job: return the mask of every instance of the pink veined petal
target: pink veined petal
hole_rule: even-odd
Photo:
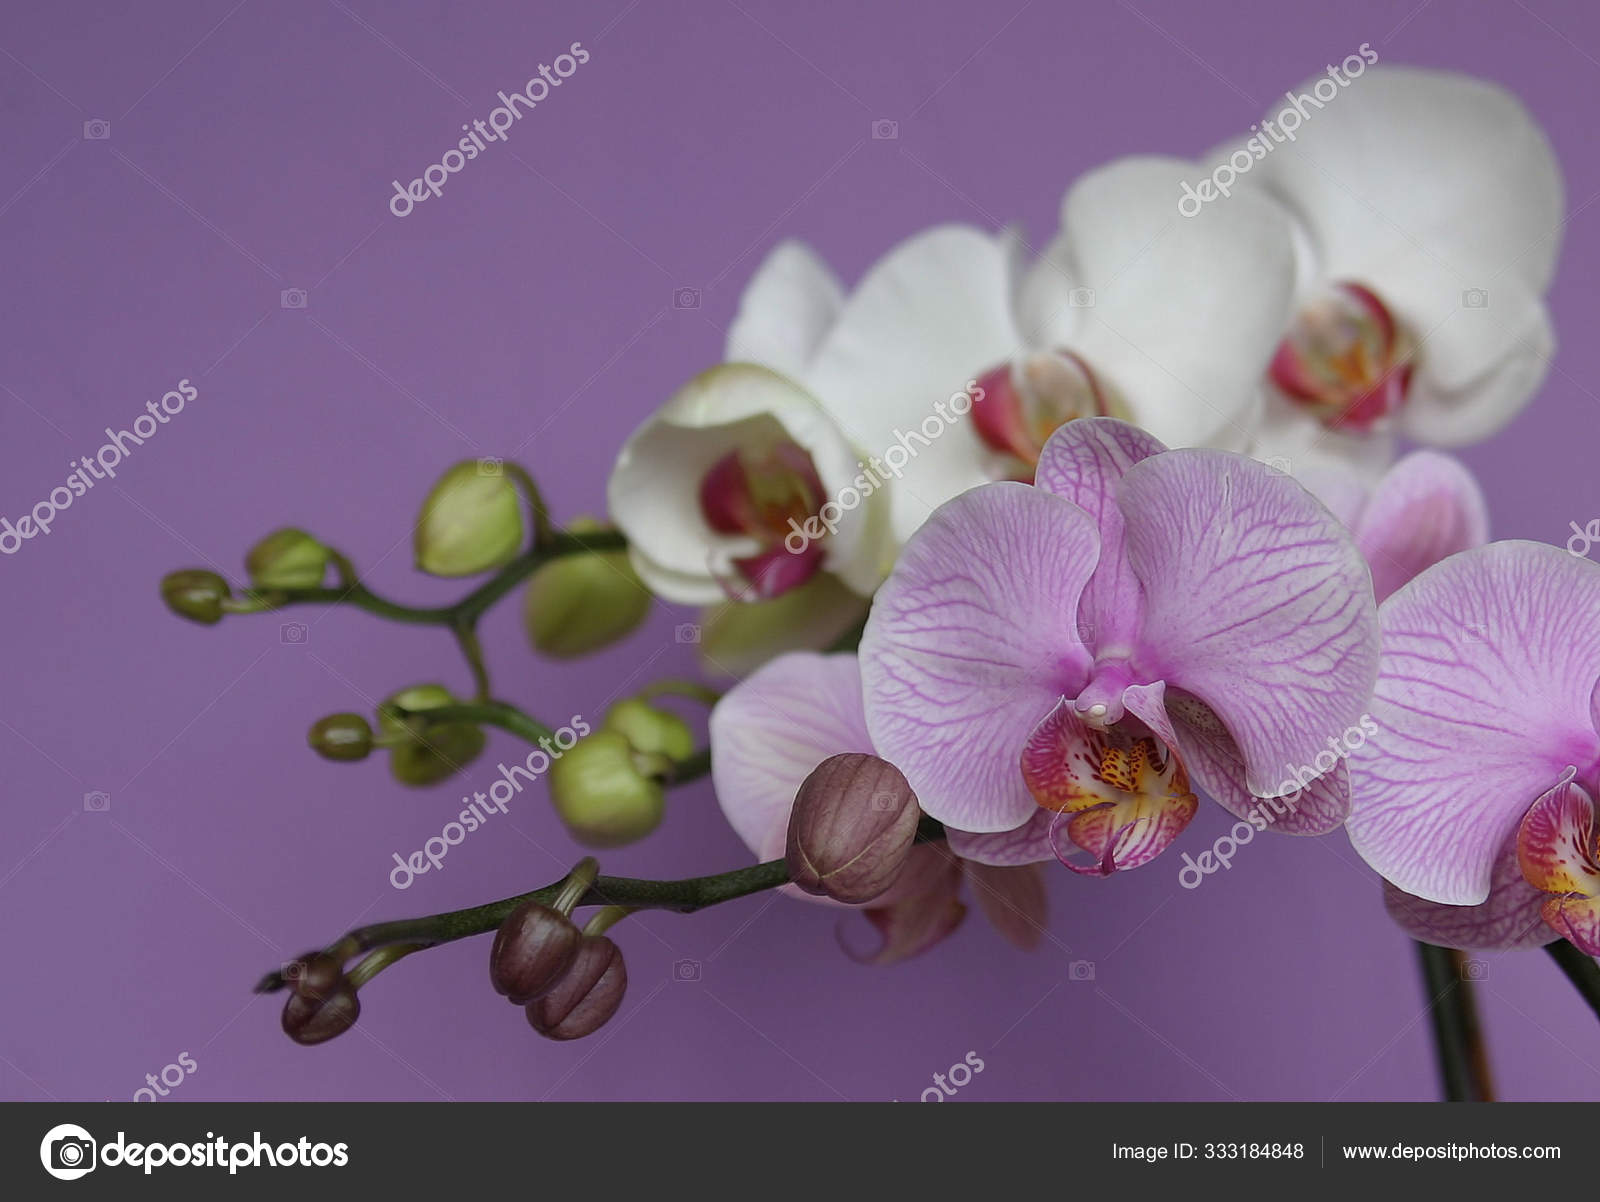
[[[929,861],[932,866],[926,878],[918,874],[924,886],[919,892],[901,897],[889,904],[869,907],[862,912],[881,935],[881,944],[875,951],[864,954],[845,949],[848,954],[859,962],[882,966],[907,959],[923,952],[952,933],[965,916],[966,908],[958,896],[963,873],[961,862],[952,856]]]
[[[1085,418],[1063,424],[1044,446],[1035,474],[1035,485],[1077,505],[1096,521],[1100,536],[1100,560],[1079,604],[1079,622],[1083,639],[1091,647],[1130,645],[1138,630],[1143,608],[1140,586],[1126,560],[1122,512],[1116,503],[1116,485],[1133,464],[1167,450],[1163,443],[1133,425],[1110,418]]]
[[[946,840],[952,851],[969,862],[1000,867],[1016,866],[1055,860],[1055,855],[1051,841],[1051,827],[1055,814],[1036,806],[1027,821],[1012,830],[985,834],[976,834],[951,827],[946,827]]]
[[[1124,706],[1176,746],[1193,785],[1241,820],[1259,814],[1274,832],[1297,835],[1321,835],[1343,824],[1351,808],[1348,768],[1342,757],[1324,771],[1317,762],[1306,766],[1307,773],[1287,772],[1276,797],[1258,797],[1244,787],[1245,764],[1236,744],[1213,712],[1196,699],[1180,693],[1167,697],[1164,682],[1127,688],[1123,694]]]
[[[971,863],[965,867],[973,894],[985,916],[1000,934],[1017,947],[1029,951],[1037,946],[1048,922],[1047,899],[1042,868],[1036,864],[1002,867]]]
[[[1519,863],[1525,879],[1537,889],[1553,894],[1576,894],[1591,898],[1600,897],[1600,865],[1596,865],[1596,814],[1593,800],[1574,780],[1575,770],[1569,768],[1557,785],[1537,798],[1520,823],[1517,841]]]
[[[1130,468],[1119,486],[1131,567],[1143,587],[1147,611],[1135,658],[1148,674],[1197,697],[1219,717],[1241,752],[1246,768],[1245,787],[1255,795],[1271,796],[1288,768],[1311,763],[1328,740],[1354,727],[1365,709],[1378,669],[1378,623],[1368,569],[1349,534],[1315,498],[1290,478],[1246,457],[1219,451],[1186,449],[1152,457]]]
[[[1468,950],[1490,950],[1539,947],[1559,937],[1542,918],[1541,910],[1549,896],[1532,887],[1522,876],[1514,840],[1509,840],[1494,861],[1488,898],[1478,905],[1446,905],[1412,896],[1387,882],[1383,884],[1384,903],[1394,921],[1412,937],[1435,945]]]
[[[1428,569],[1383,604],[1383,667],[1371,710],[1379,731],[1352,757],[1354,800],[1347,828],[1354,848],[1374,869],[1407,893],[1448,905],[1475,905],[1488,897],[1495,858],[1540,793],[1572,765],[1583,780],[1592,780],[1600,754],[1591,705],[1600,670],[1600,568],[1552,546],[1512,540],[1469,550]]]
[[[1354,526],[1357,544],[1371,567],[1375,594],[1380,603],[1419,573],[1448,556],[1488,541],[1488,520],[1486,503],[1476,479],[1460,461],[1442,453],[1424,450],[1405,456],[1383,477]]]
[[[1022,747],[1034,725],[1061,697],[1081,690],[1089,659],[1076,630],[1077,603],[1098,557],[1098,539],[1089,516],[1071,504],[1032,486],[1001,482],[976,488],[942,506],[908,544],[888,581],[879,590],[860,645],[868,729],[878,753],[903,771],[928,815],[975,833],[1013,830],[1032,815],[1034,804],[1018,770]]]
[[[833,755],[846,752],[875,753],[864,722],[859,671],[855,656],[797,652],[777,658],[731,689],[716,705],[709,720],[713,780],[718,801],[731,826],[755,855],[768,856],[775,844],[779,855],[798,787],[818,764]]]

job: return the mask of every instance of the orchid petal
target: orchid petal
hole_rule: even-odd
[[[700,617],[699,647],[702,664],[709,672],[726,677],[743,677],[782,654],[830,646],[865,618],[869,601],[843,585],[836,577],[823,574],[769,601],[725,601],[704,611]]]
[[[1177,450],[1135,464],[1121,481],[1119,500],[1126,524],[1130,563],[1144,590],[1146,614],[1140,647],[1148,674],[1195,696],[1216,713],[1237,745],[1246,766],[1245,788],[1266,797],[1278,791],[1284,772],[1311,763],[1329,739],[1353,727],[1362,713],[1378,670],[1378,624],[1368,570],[1349,535],[1330,513],[1294,481],[1246,457],[1209,450]]]
[[[1074,349],[1122,395],[1139,425],[1173,447],[1228,438],[1242,445],[1243,427],[1256,402],[1257,384],[1279,340],[1294,281],[1293,251],[1285,217],[1277,207],[1257,196],[1237,195],[1186,219],[1175,211],[1183,181],[1198,176],[1198,164],[1173,158],[1135,157],[1118,160],[1079,179],[1063,201],[1061,236],[1046,249],[1025,287],[1019,320],[1031,343]]]
[[[935,411],[985,370],[1017,354],[1021,343],[1011,315],[1013,257],[1007,239],[962,226],[942,226],[924,232],[899,245],[877,264],[846,301],[836,323],[824,339],[805,379],[855,444],[880,457],[896,447],[910,456],[889,489],[892,530],[903,543],[941,503],[988,479],[983,447],[959,417],[947,422]]]
[[[973,894],[985,916],[1000,934],[1014,945],[1024,950],[1031,950],[1037,946],[1048,921],[1047,900],[1042,871],[1037,863],[1007,868],[971,863],[967,865],[967,875],[973,887]]]
[[[694,378],[626,440],[607,486],[610,512],[638,552],[633,557],[642,577],[666,599],[687,604],[712,604],[727,595],[719,582],[735,575],[734,560],[764,550],[753,537],[713,531],[700,507],[700,482],[730,451],[788,438],[809,454],[822,483],[832,497],[856,475],[856,455],[838,428],[804,389],[785,377],[752,364],[724,364]],[[863,594],[872,592],[879,578],[879,547],[875,544],[870,504],[841,515],[837,533],[827,537],[825,567]]]
[[[1028,820],[1012,830],[985,834],[975,834],[952,827],[946,827],[946,841],[953,852],[969,862],[999,867],[1017,866],[1055,860],[1051,838],[1051,827],[1056,815],[1052,812],[1035,807]]]
[[[1476,905],[1488,896],[1496,856],[1537,796],[1570,765],[1592,780],[1600,753],[1590,702],[1600,675],[1600,567],[1553,547],[1512,540],[1462,552],[1424,572],[1383,604],[1383,667],[1371,710],[1379,731],[1352,757],[1354,806],[1347,828],[1355,850],[1387,880],[1422,899],[1455,905]]]
[[[1263,819],[1274,832],[1293,835],[1320,835],[1339,827],[1348,816],[1351,802],[1348,769],[1342,758],[1314,777],[1318,764],[1307,765],[1299,777],[1291,770],[1270,798],[1253,795],[1243,786],[1245,771],[1243,756],[1216,714],[1194,697],[1178,693],[1168,697],[1163,681],[1149,685],[1128,687],[1123,694],[1124,705],[1176,749],[1194,785],[1240,820]]]
[[[930,861],[932,877],[921,891],[902,897],[888,905],[875,905],[862,911],[883,938],[876,952],[864,955],[846,950],[855,960],[880,966],[898,962],[921,953],[951,934],[964,918],[967,909],[958,898],[963,866],[952,856]],[[933,852],[932,848],[918,848],[918,852]]]
[[[801,242],[788,240],[775,247],[759,267],[741,297],[739,311],[729,331],[725,357],[728,361],[757,363],[790,377],[801,378],[820,342],[835,321],[843,304],[843,293],[837,278],[813,251]]]
[[[801,652],[780,657],[734,687],[714,707],[709,722],[713,779],[718,802],[731,826],[756,856],[770,854],[776,835],[780,849],[797,790],[819,763],[837,753],[875,753],[863,717],[859,672],[854,655],[823,655]]]
[[[1383,886],[1384,903],[1393,920],[1413,938],[1440,946],[1471,950],[1491,950],[1539,947],[1559,937],[1542,918],[1542,909],[1549,898],[1523,879],[1514,840],[1509,840],[1494,861],[1488,898],[1478,905],[1446,905],[1412,896],[1386,881]]]
[[[1100,534],[1100,560],[1079,604],[1079,621],[1084,641],[1092,647],[1132,644],[1144,609],[1140,586],[1126,560],[1123,516],[1115,501],[1117,483],[1133,464],[1167,450],[1164,444],[1131,424],[1105,418],[1084,418],[1061,426],[1043,448],[1035,475],[1035,485],[1077,505],[1095,521]]]
[[[1419,451],[1402,458],[1381,481],[1354,527],[1358,545],[1371,567],[1375,594],[1380,602],[1422,571],[1450,555],[1488,542],[1487,505],[1475,478],[1459,460],[1435,451]]]
[[[1077,604],[1096,562],[1100,545],[1090,517],[1049,492],[1005,481],[974,489],[941,507],[906,548],[888,582],[879,590],[860,645],[868,728],[878,752],[903,771],[928,814],[961,829],[980,833],[1013,830],[1032,815],[1034,804],[1017,766],[1032,727],[1063,697],[1081,690],[1089,658],[1076,629]]]

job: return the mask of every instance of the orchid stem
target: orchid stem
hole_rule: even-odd
[[[1547,945],[1545,949],[1585,1002],[1600,1016],[1600,964],[1565,939],[1559,939]]]
[[[595,906],[622,908],[629,912],[648,909],[661,909],[686,914],[783,885],[790,879],[784,860],[774,860],[716,875],[669,881],[600,876],[594,879],[572,908]],[[341,962],[362,953],[399,944],[398,955],[386,958],[367,957],[361,964],[377,964],[372,973],[402,955],[497,930],[511,912],[528,900],[550,905],[561,895],[571,876],[538,889],[475,907],[418,918],[375,924],[348,931],[325,950]],[[925,817],[918,828],[917,842],[931,842],[944,838],[943,827]],[[253,991],[266,994],[282,989],[286,983],[280,970],[264,975]]]
[[[1458,951],[1418,941],[1416,945],[1422,968],[1426,994],[1429,1000],[1438,1064],[1446,1101],[1493,1101],[1493,1087],[1472,989],[1463,972],[1464,958]]]

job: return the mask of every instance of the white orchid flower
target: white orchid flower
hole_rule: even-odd
[[[1436,446],[1457,446],[1488,438],[1516,414],[1542,382],[1555,343],[1542,299],[1553,274],[1564,210],[1562,178],[1547,137],[1515,98],[1494,84],[1450,73],[1408,68],[1366,67],[1353,55],[1341,76],[1335,68],[1292,91],[1255,133],[1213,152],[1213,183],[1235,174],[1239,190],[1210,204],[1222,208],[1250,191],[1276,198],[1295,222],[1298,272],[1294,309],[1269,373],[1271,395],[1255,453],[1320,472],[1343,468],[1370,484],[1392,462],[1396,435]]]

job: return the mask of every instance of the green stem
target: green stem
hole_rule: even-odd
[[[1493,1092],[1482,1036],[1470,983],[1463,975],[1463,957],[1457,951],[1418,941],[1416,945],[1423,972],[1426,994],[1429,1001],[1438,1063],[1447,1101],[1493,1101]]]
[[[774,860],[720,874],[670,881],[598,876],[572,908],[587,906],[623,907],[628,910],[659,909],[685,914],[783,885],[790,879],[784,860]],[[569,877],[542,888],[474,907],[424,917],[380,923],[351,930],[325,950],[342,962],[354,955],[393,945],[405,945],[404,954],[497,930],[511,912],[528,900],[550,905],[561,895]],[[944,838],[942,825],[925,818],[918,829],[917,842],[930,842]],[[263,976],[254,989],[260,993],[276,992],[286,984],[279,970]]]
[[[520,709],[508,703],[491,699],[483,701],[442,706],[421,710],[399,710],[402,718],[419,718],[426,724],[467,723],[495,726],[513,733],[531,744],[539,745],[540,741],[555,741],[555,732]]]

